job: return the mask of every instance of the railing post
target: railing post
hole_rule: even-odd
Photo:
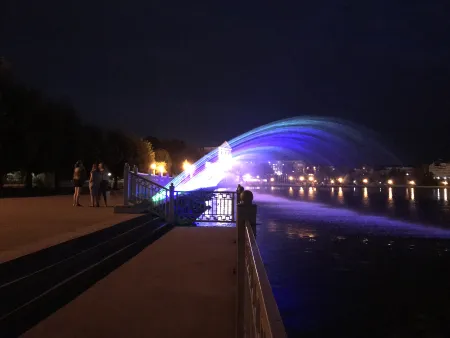
[[[168,222],[172,224],[175,222],[175,193],[174,195],[175,189],[173,184],[172,182],[169,188],[169,209]]]
[[[129,174],[130,168],[128,163],[125,163],[124,167],[123,180],[123,203],[125,206],[128,205],[129,201]]]
[[[241,203],[237,205],[237,219],[236,223],[237,231],[237,281],[236,322],[236,338],[245,338],[245,291],[247,287],[246,283],[245,248],[246,244],[246,222],[249,221],[252,226],[252,229],[256,229],[256,218],[257,206],[253,204],[253,195],[251,191],[243,191],[238,197]]]
[[[132,203],[136,203],[136,184],[137,184],[136,180],[136,176],[132,175],[130,175],[130,181],[129,179],[130,187],[130,193],[129,200],[131,197]],[[137,174],[137,168],[135,165],[133,168],[133,173]]]

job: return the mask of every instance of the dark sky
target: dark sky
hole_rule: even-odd
[[[84,120],[110,127],[118,127],[143,135],[178,138],[204,145],[214,145],[264,123],[285,117],[307,114],[338,117],[364,124],[378,131],[408,162],[420,157],[450,156],[450,0],[396,1],[392,0],[338,1],[246,2],[218,1],[119,1],[3,0],[0,6],[0,53],[10,61],[21,80],[43,90],[50,95],[67,97],[73,102]]]

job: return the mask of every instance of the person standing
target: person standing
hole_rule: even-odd
[[[110,175],[107,169],[105,167],[103,162],[99,163],[99,171],[101,175],[101,179],[99,193],[99,199],[103,196],[104,203],[106,208],[108,206],[107,199],[107,193],[109,186],[109,175]]]
[[[101,175],[99,170],[97,164],[93,164],[92,169],[90,174],[89,185],[90,192],[91,198],[91,207],[99,207],[99,192],[101,180]]]
[[[73,202],[73,206],[77,206],[78,207],[82,205],[79,202],[80,195],[80,191],[83,186],[84,182],[84,175],[85,169],[82,162],[81,161],[77,161],[74,167],[73,180],[74,189]]]

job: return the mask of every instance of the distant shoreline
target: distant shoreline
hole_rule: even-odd
[[[435,188],[433,189],[440,188],[445,188],[450,187],[445,185],[434,186],[412,185],[354,185],[325,185],[327,186],[319,185],[309,185],[291,184],[287,183],[273,184],[259,184],[261,185],[253,184],[245,184],[244,182],[245,187],[253,188],[257,187],[261,188],[266,187],[302,187],[307,188],[311,187],[316,188]]]

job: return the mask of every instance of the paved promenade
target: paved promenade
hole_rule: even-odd
[[[120,214],[114,214],[112,207],[89,208],[89,195],[82,195],[81,202],[85,207],[72,207],[72,196],[60,196],[17,198],[0,198],[0,263],[13,259],[68,240],[99,230],[140,215]],[[117,192],[112,194],[110,200],[110,206],[121,204],[122,192]]]
[[[81,337],[85,338],[120,337],[159,337],[228,338],[234,336],[235,292],[236,277],[233,273],[236,261],[235,228],[205,227],[180,227],[174,229],[146,248],[142,252],[106,277],[68,304],[24,334],[24,338],[59,337]]]

